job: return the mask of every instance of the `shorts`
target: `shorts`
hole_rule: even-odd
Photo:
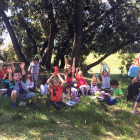
[[[37,73],[33,73],[31,74],[32,76],[33,81],[37,81],[38,77],[38,74]]]
[[[26,94],[20,94],[17,98],[17,102],[26,101],[27,101],[35,97],[37,95],[33,92],[30,92]]]

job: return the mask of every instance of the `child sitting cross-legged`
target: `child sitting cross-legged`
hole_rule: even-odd
[[[49,93],[50,89],[49,85],[47,85],[47,78],[45,77],[43,77],[41,82],[42,84],[40,86],[41,95],[47,95]]]
[[[84,78],[83,77],[83,72],[81,71],[78,72],[78,68],[76,68],[76,72],[75,76],[77,81],[77,89],[78,87],[81,91],[83,96],[84,95],[87,95],[89,90],[90,90],[90,88],[88,84],[87,83],[86,79]],[[86,93],[84,93],[84,91],[86,88]]]
[[[110,84],[113,89],[112,93],[111,94],[113,95],[110,99],[106,100],[106,103],[109,105],[114,105],[122,100],[120,99],[124,97],[124,93],[123,92],[119,86],[118,81],[116,80],[112,80],[110,83]]]
[[[52,75],[48,80],[47,82],[51,90],[52,90],[51,95],[50,103],[48,103],[47,107],[51,102],[53,104],[56,110],[59,110],[63,105],[63,107],[66,106],[65,103],[63,103],[61,98],[63,90],[63,87],[65,82],[64,81],[59,74],[58,72],[58,76],[55,76],[55,73],[53,74]],[[54,77],[53,84],[51,84],[51,81]]]
[[[22,73],[19,71],[15,71],[13,75],[13,80],[12,77],[12,73],[9,73],[9,80],[12,81],[13,87],[14,90],[12,91],[11,96],[13,102],[12,107],[12,108],[16,108],[18,102],[19,104],[21,101],[25,102],[31,99],[31,101],[30,105],[36,106],[35,102],[36,100],[36,96],[34,92],[30,92],[24,82],[25,82],[25,72],[24,68],[25,64],[24,62],[21,62],[20,67],[22,71]]]
[[[72,85],[68,84],[64,87],[62,98],[62,101],[68,106],[73,106],[77,103],[73,101],[70,99],[72,98],[71,95],[71,86]]]

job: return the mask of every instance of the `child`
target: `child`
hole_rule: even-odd
[[[65,59],[65,79],[66,83],[70,84],[73,88],[74,87],[73,74],[75,71],[75,58],[74,56],[72,68],[70,64],[69,66],[67,63],[67,59]]]
[[[77,89],[78,87],[81,91],[83,96],[84,94],[84,89],[86,89],[86,93],[85,94],[87,95],[90,88],[88,84],[87,83],[86,79],[83,78],[83,72],[81,71],[78,72],[78,68],[76,68],[76,72],[75,76],[77,81]]]
[[[40,87],[41,95],[45,95],[48,94],[48,93],[50,90],[49,86],[47,84],[47,79],[48,78],[44,77],[42,79],[42,85],[40,85]]]
[[[118,83],[117,80],[112,80],[110,83],[110,84],[113,89],[112,93],[113,97],[107,100],[106,101],[108,105],[114,105],[119,102],[122,100],[120,99],[124,97],[124,93],[122,91],[120,87],[118,87]]]
[[[71,85],[69,84],[67,84],[64,88],[62,97],[62,101],[68,106],[74,106],[76,103],[77,102],[71,101]]]
[[[109,67],[106,63],[102,65],[100,71],[101,76],[102,80],[102,84],[101,88],[104,89],[110,89],[110,68]],[[102,70],[103,66],[105,66],[106,65],[108,69],[108,73],[105,67],[103,70],[103,73]]]
[[[98,90],[98,86],[97,85],[100,81],[98,77],[99,76],[96,76],[93,72],[93,75],[91,83],[91,92],[93,95],[95,91],[96,92]]]
[[[33,58],[32,62],[31,62],[29,67],[28,70],[29,71],[31,71],[31,73],[33,80],[35,84],[35,88],[37,89],[37,82],[39,71],[39,64],[42,60],[40,56],[39,57],[40,58],[38,62],[38,57],[35,57]]]
[[[59,74],[58,72],[58,77],[54,76],[56,75],[54,74],[49,78],[47,82],[51,90],[52,90],[50,102],[53,103],[53,104],[56,109],[57,110],[58,110],[62,107],[60,106],[64,106],[66,105],[62,102],[61,97],[63,91],[64,81]],[[53,81],[53,85],[49,82],[51,81],[53,77],[55,77]]]
[[[24,68],[25,64],[24,62],[21,62],[20,67],[22,71],[22,73],[19,71],[15,71],[13,77],[13,81],[14,79],[13,83],[14,87],[12,88],[14,89],[11,94],[12,102],[13,100],[12,108],[16,108],[17,104],[18,103],[22,101],[27,101],[31,99],[31,103],[30,104],[34,106],[36,106],[35,102],[36,98],[36,96],[34,92],[30,92],[23,81],[22,81],[24,77],[24,82],[25,80],[25,72]],[[9,79],[12,80],[12,76],[10,75],[13,73],[9,73]],[[23,78],[22,76],[23,74]]]
[[[26,83],[25,83],[29,91],[33,91],[34,83],[32,79],[31,72],[29,70],[26,74]]]
[[[4,83],[7,90],[7,92],[6,92],[2,95],[11,96],[11,92],[13,91],[13,86],[9,79],[9,75],[7,78],[7,74],[4,74],[4,76],[2,82],[3,83]],[[12,74],[13,69],[12,71],[11,66],[8,66],[7,68],[8,76],[11,72]]]
[[[7,74],[7,70],[4,68],[2,66],[3,61],[1,59],[0,62],[0,79],[2,80],[4,76],[4,74]]]

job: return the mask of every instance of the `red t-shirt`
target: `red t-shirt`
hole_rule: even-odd
[[[5,73],[6,75],[7,73],[7,69],[3,68],[2,69],[4,73],[4,75],[0,69],[0,78],[3,79]]]
[[[86,79],[83,79],[79,78],[78,73],[76,73],[77,86],[78,89],[81,85],[87,85],[87,83]]]
[[[56,102],[61,101],[61,97],[63,90],[64,89],[60,86],[56,87],[52,85],[50,88],[51,89],[52,89],[51,97],[51,101],[58,101]]]

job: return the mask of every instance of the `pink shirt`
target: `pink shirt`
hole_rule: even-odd
[[[86,79],[83,79],[79,78],[77,74],[76,73],[77,86],[78,89],[81,85],[87,85]]]

